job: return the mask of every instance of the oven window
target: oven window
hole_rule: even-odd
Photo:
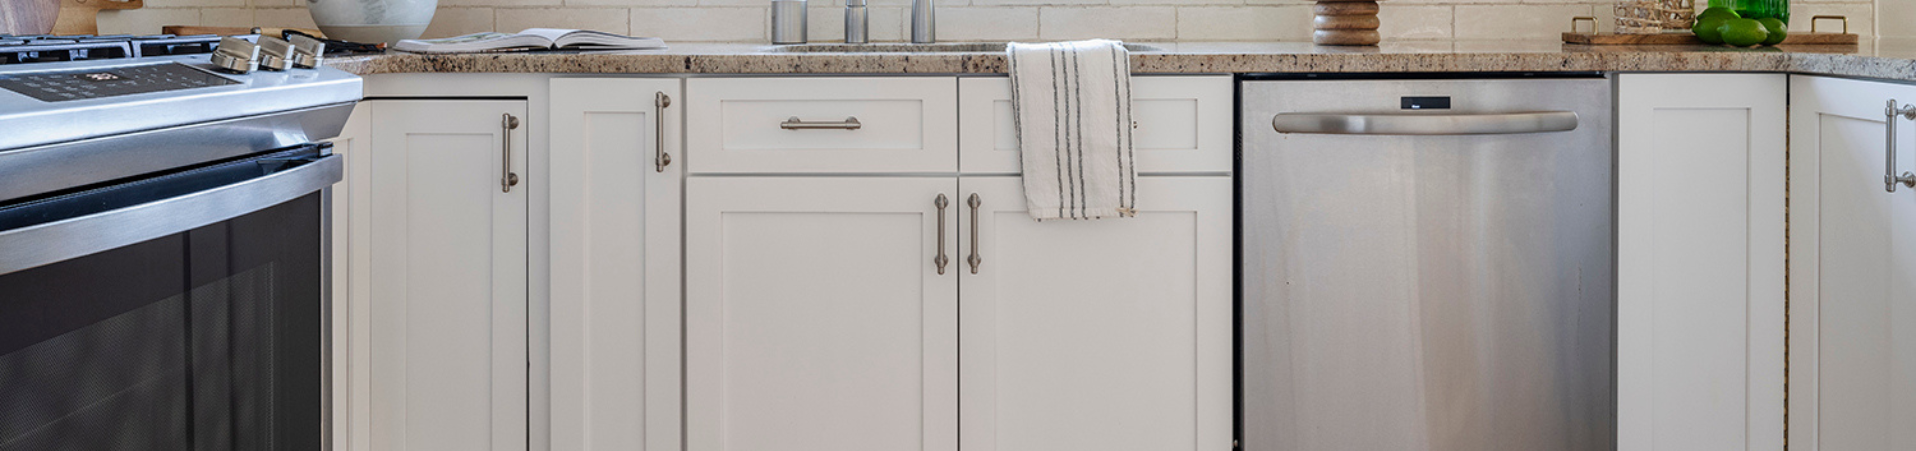
[[[36,268],[0,275],[0,451],[94,450],[319,450],[322,422],[321,196],[314,192],[285,203],[184,232]]]

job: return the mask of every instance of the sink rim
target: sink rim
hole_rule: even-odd
[[[873,54],[931,53],[1004,53],[1010,42],[988,42],[947,42],[921,43],[888,42],[855,44],[841,43],[816,43],[775,45],[765,48],[766,52],[799,54],[806,53]],[[1123,43],[1129,52],[1163,52],[1164,48],[1142,43]]]

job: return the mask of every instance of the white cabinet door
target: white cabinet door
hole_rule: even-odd
[[[693,451],[955,451],[957,444],[957,279],[963,256],[958,250],[958,210],[964,207],[952,178],[816,177],[796,178],[694,177],[687,182],[686,229],[687,449]],[[948,260],[942,272],[934,261],[941,253]],[[941,195],[947,199],[943,212],[934,203]]]
[[[523,450],[527,440],[527,190],[523,179],[526,160],[525,101],[411,100],[374,103],[373,150],[361,156],[371,156],[370,206],[371,404],[371,439],[373,450]],[[502,178],[508,170],[520,173],[521,185],[502,192]],[[520,128],[508,131],[501,124],[505,114],[522,118]]]
[[[680,450],[680,201],[683,164],[671,159],[679,157],[680,81],[676,79],[556,78],[550,81],[551,293],[551,449],[557,451],[608,450]]]
[[[1234,85],[1231,76],[1134,76],[1132,80],[1133,145],[1139,173],[1223,173],[1233,170]],[[960,136],[959,141],[961,172],[968,174],[1018,174],[1022,166],[1012,111],[1010,82],[1006,77],[967,77],[959,79]]]
[[[975,194],[981,203],[975,214],[964,201],[964,255],[957,257],[961,274],[961,442],[966,451],[1132,450],[1137,451],[1228,450],[1232,439],[1232,186],[1230,177],[1139,177],[1138,217],[1092,221],[1033,221],[1026,212],[1019,177],[963,177],[959,196],[966,202]],[[976,272],[969,265],[972,255],[979,257]]]
[[[1783,447],[1784,404],[1784,187],[1787,78],[1780,74],[1624,74],[1619,80],[1618,233],[1618,444],[1620,450],[1777,450]]]
[[[1790,449],[1808,451],[1916,449],[1916,190],[1898,185],[1894,194],[1885,190],[1887,101],[1894,99],[1901,105],[1916,103],[1916,86],[1823,77],[1793,76],[1791,81],[1790,224]],[[1916,123],[1901,118],[1896,121],[1897,175],[1916,169]]]

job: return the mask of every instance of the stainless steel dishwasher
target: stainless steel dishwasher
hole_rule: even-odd
[[[1417,450],[1530,451],[1614,449],[1614,162],[1610,81],[1596,74],[1546,74],[1499,79],[1304,80],[1247,78],[1241,85],[1240,391],[1242,449],[1250,451]]]

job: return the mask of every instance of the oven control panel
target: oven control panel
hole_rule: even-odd
[[[178,63],[157,64],[97,70],[0,75],[0,88],[26,95],[42,101],[51,102],[99,98],[236,84],[239,82]]]

